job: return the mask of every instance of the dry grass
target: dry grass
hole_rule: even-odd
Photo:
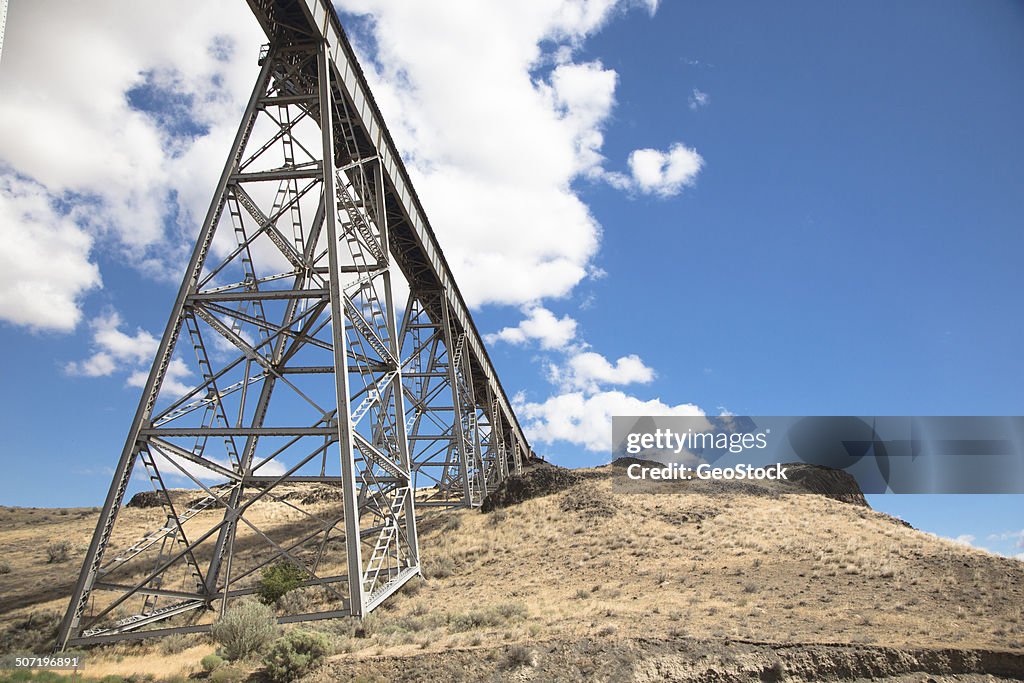
[[[336,620],[312,625],[328,634],[338,657],[357,659],[465,649],[524,646],[509,658],[509,666],[529,666],[525,653],[537,643],[589,639],[612,642],[635,638],[724,638],[783,643],[865,643],[894,646],[1024,649],[1024,563],[987,554],[899,525],[880,513],[813,495],[762,496],[745,493],[668,493],[655,488],[643,496],[615,492],[607,479],[593,478],[569,490],[516,505],[495,516],[472,511],[428,512],[419,527],[425,579],[414,581],[364,621]],[[0,511],[0,548],[13,571],[0,575],[0,614],[6,623],[35,611],[61,611],[96,517],[95,510],[7,510]],[[125,674],[159,667],[158,677],[198,672],[200,658],[215,648],[208,641],[199,641],[177,652],[164,652],[157,643],[101,651],[92,658],[89,675]],[[160,509],[124,510],[114,545],[129,542],[162,522]],[[269,529],[286,529],[297,513],[278,503],[265,503],[252,510],[253,519]],[[76,546],[68,563],[46,563],[45,542],[57,532]],[[330,595],[307,598],[323,605]]]

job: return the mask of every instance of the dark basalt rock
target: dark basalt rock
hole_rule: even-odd
[[[511,475],[485,497],[480,510],[487,512],[506,507],[534,498],[565,490],[582,480],[581,476],[573,471],[542,462],[525,468],[521,475]]]
[[[870,508],[855,478],[845,471],[822,466],[803,463],[785,463],[785,467],[789,483],[794,484],[813,493],[819,494],[832,499],[851,504]]]

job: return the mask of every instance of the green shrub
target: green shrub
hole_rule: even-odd
[[[330,652],[328,640],[320,633],[296,629],[286,634],[274,643],[264,659],[268,676],[274,681],[284,683],[296,680],[312,670],[321,663]]]
[[[0,562],[0,575],[5,574],[9,574],[11,571],[11,567],[9,563],[5,562]]]
[[[205,656],[200,660],[200,664],[204,671],[211,672],[224,664],[224,660],[219,656],[215,654],[210,654]]]
[[[266,567],[262,571],[262,576],[257,587],[257,593],[261,602],[267,605],[273,604],[287,593],[299,587],[305,575],[301,569],[288,561],[282,561]]]
[[[272,609],[268,606],[252,600],[247,600],[238,603],[230,610],[213,626],[211,634],[214,640],[221,645],[225,657],[232,660],[243,659],[260,651],[277,636],[279,629]]]

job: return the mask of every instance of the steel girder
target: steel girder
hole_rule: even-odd
[[[442,252],[400,156],[371,93],[351,47],[329,0],[248,0],[250,6],[272,44],[293,38],[296,33],[326,41],[330,58],[351,107],[351,144],[363,155],[379,155],[385,176],[384,199],[388,215],[392,254],[414,293],[440,292],[447,303],[451,329],[456,338],[464,334],[467,361],[472,368],[473,380],[479,385],[478,398],[490,393],[492,403],[496,403],[505,444],[509,450],[519,452],[521,459],[529,459],[531,452],[527,441],[454,278]],[[424,304],[431,319],[436,322],[442,319],[443,314],[435,297],[427,296]],[[487,412],[494,408],[488,403]]]
[[[242,119],[160,344],[58,637],[57,648],[130,638],[202,631],[237,598],[254,593],[260,572],[280,562],[300,570],[302,590],[315,593],[304,607],[278,617],[283,622],[366,614],[420,570],[415,505],[472,506],[530,455],[529,448],[331,6],[326,0],[249,0],[249,4],[271,41],[260,56],[262,69]],[[163,525],[135,540],[116,530],[116,521],[134,471],[152,482]],[[395,277],[404,277],[412,293],[399,331],[391,286]],[[168,473],[199,487],[203,494],[188,500],[167,487]],[[286,516],[287,524],[266,524],[268,506]],[[297,491],[305,486],[329,487],[333,495]],[[182,377],[199,378],[191,387],[180,386]]]
[[[272,47],[263,59],[264,63],[168,323],[59,636],[59,647],[103,641],[173,619],[175,628],[208,627],[214,602],[222,612],[233,598],[253,592],[262,568],[283,561],[298,569],[304,586],[320,589],[318,609],[291,617],[316,618],[367,613],[420,570],[398,340],[391,279],[393,273],[380,157],[357,155],[350,147],[349,105],[335,79],[323,43],[311,42]],[[120,505],[139,462],[152,484],[166,523],[125,548],[111,547]],[[274,502],[291,520],[285,533],[252,512],[257,501]],[[166,476],[172,472],[190,481],[206,494],[187,502],[167,488]],[[324,504],[308,504],[298,487],[329,485]],[[189,389],[176,392],[174,368],[185,367],[200,380]]]
[[[420,494],[417,504],[422,507],[479,506],[487,492],[478,423],[478,407],[473,395],[472,370],[467,360],[464,334],[456,338],[452,333],[447,304],[439,292],[425,292],[418,295],[410,293],[402,326],[402,330],[407,419],[414,485]],[[430,318],[423,300],[436,304],[432,309],[443,313],[437,322]]]

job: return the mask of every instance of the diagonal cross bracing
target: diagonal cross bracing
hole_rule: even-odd
[[[520,467],[531,452],[332,9],[325,0],[250,0],[249,4],[271,42],[260,56],[261,70],[237,132],[161,340],[58,637],[57,648],[169,633],[204,631],[238,599],[258,592],[261,574],[289,567],[298,573],[305,603],[298,611],[283,603],[277,605],[281,622],[367,614],[420,571],[416,507],[479,505],[487,491]],[[142,538],[118,527],[118,515],[136,473],[147,475],[161,513]],[[407,281],[411,296],[399,323],[392,290],[395,279]],[[176,477],[199,490],[172,489],[167,477]],[[194,384],[186,389],[175,378],[183,375]]]

